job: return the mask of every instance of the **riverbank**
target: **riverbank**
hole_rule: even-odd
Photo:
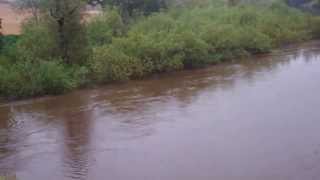
[[[318,36],[319,22],[318,18],[289,7],[282,3],[273,3],[267,6],[244,4],[238,6],[230,7],[219,1],[211,2],[207,5],[197,4],[191,6],[173,7],[163,12],[155,13],[150,16],[139,16],[130,23],[126,25],[117,10],[108,10],[88,23],[85,30],[88,46],[84,47],[75,46],[73,54],[75,62],[67,64],[55,56],[56,48],[49,29],[44,22],[37,24],[30,22],[15,45],[10,48],[0,65],[0,94],[4,97],[11,99],[30,97],[42,95],[63,93],[77,88],[94,84],[103,84],[147,77],[155,74],[203,67],[253,55],[267,53],[286,44],[296,43],[310,40]],[[76,45],[85,45],[84,42]]]

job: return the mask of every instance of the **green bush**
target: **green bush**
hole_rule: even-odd
[[[82,65],[86,63],[87,57],[91,54],[90,48],[88,48],[87,34],[85,30],[84,25],[76,20],[79,18],[70,17],[64,20],[64,24],[61,29],[58,26],[58,22],[52,17],[48,15],[43,15],[39,20],[29,19],[23,24],[21,37],[17,43],[16,54],[17,54],[16,58],[23,61],[27,60],[29,61],[42,60],[63,59],[65,63],[70,65],[75,64]]]
[[[311,33],[313,38],[320,38],[320,17],[309,17],[308,21]]]
[[[17,98],[31,96],[47,94],[59,94],[76,87],[77,83],[72,77],[69,69],[62,64],[57,62],[40,61],[39,63],[34,63],[26,61],[27,62],[21,62],[8,66],[0,66],[0,96],[5,97]]]
[[[309,31],[310,27],[308,23],[308,15],[301,12],[295,9],[289,7],[283,4],[276,3],[270,9],[266,9],[264,15],[260,17],[259,23],[257,25],[257,29],[271,38],[273,42],[274,46],[278,46],[282,44],[285,44],[294,42],[298,42],[302,40],[310,39],[311,35]]]
[[[103,12],[103,14],[98,16],[91,20],[90,21],[87,25],[88,36],[89,42],[91,46],[100,46],[105,44],[109,44],[112,42],[112,38],[122,36],[125,32],[125,26],[119,13],[116,9],[107,9],[107,10]]]
[[[77,84],[72,77],[68,69],[63,64],[56,62],[53,61],[49,62],[44,61],[39,64],[38,67],[34,65],[33,66],[37,67],[32,74],[34,76],[34,80],[37,85],[38,83],[37,87],[40,87],[39,91],[42,93],[53,94],[59,94],[76,87]]]
[[[69,48],[72,58],[71,63],[65,64],[61,61],[61,50],[58,46],[57,32],[50,29],[53,25],[52,19],[41,18],[38,22],[31,20],[24,25],[23,34],[17,39],[8,39],[0,57],[0,96],[22,97],[45,94],[57,94],[86,84],[90,81],[102,83],[114,81],[122,81],[145,76],[151,74],[179,70],[185,68],[197,68],[246,55],[269,52],[273,48],[289,43],[320,37],[320,21],[318,17],[312,16],[289,7],[278,0],[250,4],[243,2],[236,6],[228,7],[223,0],[186,0],[186,4],[172,3],[172,7],[162,12],[154,13],[148,17],[142,16],[130,19],[130,23],[125,24],[117,9],[108,9],[102,14],[88,21],[85,30],[81,28],[83,24],[76,20],[75,25],[69,24],[68,39],[71,43]],[[88,39],[90,48],[85,45]],[[71,36],[73,32],[78,34],[75,36]]]
[[[210,48],[213,53],[219,53],[226,57],[232,57],[248,53],[256,53],[267,52],[271,49],[272,45],[272,40],[266,35],[256,29],[252,27],[238,27],[238,28],[233,25],[222,25],[220,26],[216,25],[210,28],[207,28],[207,31],[203,35],[204,40],[210,45]]]
[[[175,29],[177,25],[176,20],[171,17],[165,13],[157,13],[145,18],[141,18],[138,22],[131,27],[130,32],[133,33],[153,34],[159,33],[162,32],[169,32]]]
[[[184,33],[179,33],[179,35],[177,35],[176,41],[180,43],[180,46],[179,53],[183,54],[183,64],[185,68],[195,68],[202,67],[206,65],[211,63],[212,59],[210,59],[208,52],[209,47],[207,43],[194,33],[190,32],[182,32]]]
[[[8,66],[12,64],[11,60],[12,62],[12,59],[7,57],[8,56],[2,55],[0,55],[0,66]]]
[[[272,3],[268,6],[264,5],[250,5],[246,4],[234,7],[226,7],[219,1],[212,3],[205,1],[206,6],[187,6],[180,8],[171,9],[167,12],[157,13],[145,18],[141,18],[135,23],[131,25],[127,34],[120,36],[113,36],[106,51],[112,56],[113,64],[116,62],[116,56],[121,59],[126,59],[131,58],[136,60],[139,64],[142,75],[153,73],[176,70],[184,68],[189,68],[202,67],[208,64],[216,63],[222,60],[229,59],[243,55],[268,52],[274,47],[284,43],[295,42],[309,38],[307,30],[308,26],[306,22],[307,16],[304,14],[288,7],[282,3]],[[115,48],[117,52],[112,52]],[[99,50],[101,55],[103,50]],[[122,63],[127,61],[121,60]]]
[[[16,46],[18,39],[19,41],[19,36],[15,35],[8,35],[6,36],[0,36],[1,45],[0,46],[0,54],[4,56],[8,56],[14,58],[15,56],[17,47]]]
[[[50,59],[54,57],[57,57],[56,53],[57,51],[57,45],[53,37],[50,33],[50,31],[46,21],[37,22],[31,19],[32,20],[27,21],[23,26],[22,33],[21,37],[17,44],[17,58],[22,59],[34,60],[35,59]]]
[[[137,33],[129,33],[128,37],[116,39],[113,45],[115,48],[121,50],[125,54],[130,57],[140,60],[139,61],[142,65],[142,74],[145,75],[151,73],[177,70],[182,68],[183,64],[181,60],[177,54],[178,49],[178,43],[173,41],[175,40],[169,36],[166,37],[167,34],[164,32],[160,32],[155,34]]]
[[[92,71],[93,75],[98,82],[102,82],[119,81],[127,80],[131,77],[135,75],[140,73],[142,68],[138,61],[137,60],[126,55],[120,51],[114,48],[106,46],[101,46],[103,47],[98,47],[94,49],[93,57],[91,59],[89,63]]]

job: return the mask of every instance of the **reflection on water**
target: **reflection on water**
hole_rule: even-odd
[[[270,179],[277,180],[320,179],[320,166],[319,113],[320,97],[316,94],[320,89],[320,46],[320,42],[313,42],[297,47],[289,47],[275,53],[198,70],[179,72],[155,76],[149,79],[102,87],[90,90],[80,90],[63,96],[39,98],[31,100],[0,104],[0,175],[8,175],[19,180],[80,179],[147,180],[151,179],[168,180],[210,180],[214,179],[233,180],[242,180]]]

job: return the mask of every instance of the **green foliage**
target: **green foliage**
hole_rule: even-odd
[[[36,68],[33,68],[34,72],[31,72],[31,74],[30,78],[33,79],[35,84],[37,84],[35,87],[39,88],[39,91],[43,93],[54,94],[58,94],[75,87],[75,83],[71,77],[71,76],[65,66],[56,62],[50,61],[52,62],[45,62],[45,61],[40,63],[37,68],[37,66],[38,65],[31,64],[31,66],[35,66]]]
[[[0,66],[8,66],[11,64],[11,60],[13,59],[6,57],[8,56],[2,55],[0,55]]]
[[[202,0],[204,1],[194,1],[190,0],[185,4],[192,4],[192,6],[187,5],[180,8],[175,8],[171,9],[167,12],[156,13],[148,17],[143,17],[129,27],[127,34],[115,34],[113,29],[118,29],[116,23],[109,23],[109,21],[113,22],[114,16],[104,16],[104,19],[100,17],[93,23],[92,29],[100,29],[102,33],[94,32],[91,34],[97,38],[90,38],[96,42],[95,46],[102,46],[94,48],[92,64],[93,73],[98,77],[99,81],[126,80],[135,77],[144,76],[148,74],[169,71],[178,70],[184,68],[194,68],[201,67],[240,56],[268,52],[273,48],[283,44],[309,39],[311,34],[309,28],[311,24],[307,22],[311,18],[303,13],[288,7],[284,4],[280,2],[265,4],[250,5],[243,3],[241,5],[229,7],[218,0],[214,1]]]
[[[88,41],[86,33],[85,26],[81,21],[81,0],[68,0],[58,1],[52,0],[52,4],[49,9],[50,15],[46,20],[48,21],[49,32],[50,36],[54,39],[54,42],[57,47],[57,49],[55,53],[58,58],[63,60],[67,64],[84,64],[89,54],[88,47]]]
[[[52,94],[58,94],[66,91],[76,87],[77,83],[72,77],[72,71],[64,65],[56,61],[39,61],[39,63],[34,63],[27,61],[13,64],[9,66],[0,66],[0,96],[5,97],[17,98],[37,95]]]
[[[5,36],[0,36],[1,47],[0,48],[0,54],[3,56],[13,57],[15,56],[17,47],[16,46],[18,39],[19,41],[19,36],[13,35],[9,35]]]
[[[119,81],[128,80],[130,77],[137,76],[142,73],[141,65],[138,60],[133,58],[126,55],[122,52],[117,50],[112,47],[104,46],[93,49],[94,50],[93,56],[90,61],[90,65],[94,78],[99,82]]]
[[[29,20],[23,25],[21,37],[17,43],[16,53],[17,57],[15,58],[22,60],[28,60],[32,61],[37,60],[42,60],[63,59],[65,63],[72,64],[84,64],[86,60],[90,53],[87,42],[87,38],[85,30],[82,27],[83,25],[78,24],[76,20],[67,20],[64,29],[62,33],[64,38],[61,42],[61,32],[59,32],[56,22],[51,17],[45,16],[38,20],[32,19]],[[63,42],[63,49],[61,43]]]
[[[271,44],[272,42],[270,38],[266,35],[249,26],[249,27],[237,27],[233,25],[223,25],[219,26],[214,26],[206,29],[208,30],[203,34],[203,37],[210,46],[211,53],[220,54],[219,57],[226,59],[250,53],[261,53],[268,52],[271,48]]]
[[[309,18],[310,30],[313,37],[314,38],[320,38],[320,17],[318,16],[316,17],[311,17]]]
[[[303,40],[309,39],[311,35],[309,29],[311,27],[308,23],[308,15],[301,12],[295,9],[290,8],[280,3],[275,3],[271,6],[270,11],[262,16],[257,28],[261,29],[261,32],[269,36],[273,40],[273,44],[276,46],[289,43],[302,41]]]
[[[177,34],[176,35],[176,40],[174,40],[180,43],[180,45],[179,50],[182,55],[183,53],[183,63],[185,68],[193,68],[202,67],[208,64],[213,60],[209,58],[208,49],[208,44],[202,39],[192,32],[185,32]]]
[[[159,38],[154,37],[154,35],[143,34],[139,33],[132,33],[129,37],[116,39],[112,46],[116,49],[118,49],[128,56],[137,59],[141,62],[143,71],[142,73],[143,75],[156,72],[170,71],[174,70],[181,69],[182,63],[174,51],[177,47],[177,43],[173,42],[169,37],[167,38],[160,39],[164,34],[158,36]]]
[[[89,42],[91,46],[100,46],[104,44],[108,44],[112,42],[112,38],[122,36],[125,32],[125,27],[123,23],[122,19],[119,13],[116,9],[107,9],[107,10],[103,12],[103,14],[96,17],[88,23],[87,27],[88,35]]]
[[[236,58],[240,56],[269,52],[274,48],[289,43],[298,42],[320,36],[320,19],[291,8],[277,0],[273,0],[269,2],[258,3],[259,0],[246,0],[246,2],[255,1],[254,5],[245,3],[245,0],[234,6],[228,6],[224,0],[181,0],[172,3],[172,7],[163,12],[155,13],[149,16],[141,16],[128,24],[123,14],[124,9],[108,9],[102,14],[90,20],[85,27],[81,21],[79,12],[72,15],[71,19],[64,19],[60,13],[65,10],[58,9],[55,16],[46,13],[36,20],[30,20],[24,26],[22,35],[18,40],[8,41],[4,52],[0,58],[0,96],[11,97],[21,97],[48,94],[57,94],[86,84],[93,80],[100,83],[115,81],[122,81],[145,76],[153,73],[157,73],[180,70],[186,68],[196,68]],[[140,4],[136,8],[133,4],[129,13],[130,17],[137,9],[141,10]],[[62,17],[64,21],[63,25],[59,24]],[[81,1],[73,0],[73,4]],[[87,46],[87,39],[90,46]]]
[[[28,21],[23,25],[21,38],[20,39],[17,44],[17,58],[22,59],[28,59],[32,60],[37,59],[47,59],[56,58],[58,57],[56,53],[58,48],[54,38],[50,32],[49,26],[47,21],[43,20],[37,21],[33,20],[35,19],[31,19]]]

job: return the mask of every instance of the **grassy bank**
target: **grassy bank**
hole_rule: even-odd
[[[193,68],[198,68],[249,55],[269,52],[273,49],[285,44],[299,42],[315,38],[320,34],[320,24],[318,18],[289,7],[280,2],[261,5],[243,4],[231,7],[226,5],[223,1],[214,0],[212,1],[191,2],[178,6],[174,6],[149,16],[135,16],[126,24],[116,9],[109,9],[85,25],[85,35],[86,49],[81,51],[81,56],[76,56],[80,63],[72,64],[67,64],[55,56],[56,44],[50,36],[50,29],[45,18],[36,23],[31,20],[24,25],[23,33],[15,43],[5,43],[0,60],[0,96],[8,98],[17,98],[48,94],[57,94],[89,84],[107,83],[115,81],[122,81],[144,77],[151,74]],[[75,44],[74,50],[78,48],[79,44]]]

